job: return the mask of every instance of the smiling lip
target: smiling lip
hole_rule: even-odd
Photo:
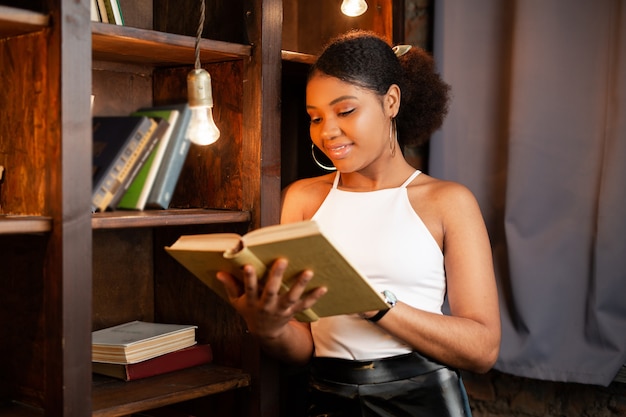
[[[342,145],[335,145],[331,147],[326,147],[328,157],[332,159],[340,159],[345,158],[352,148],[350,144],[346,144]]]

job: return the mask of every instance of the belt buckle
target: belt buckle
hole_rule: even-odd
[[[354,368],[354,370],[361,371],[369,370],[371,369],[375,369],[375,365],[373,361],[365,363],[364,363],[359,366]]]

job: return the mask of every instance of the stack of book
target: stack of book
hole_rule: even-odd
[[[190,119],[190,109],[186,103],[159,107],[143,108],[127,116],[93,117],[93,175],[92,212],[120,209],[136,210],[153,209],[168,209],[190,146],[187,130]]]
[[[141,379],[212,362],[212,351],[209,344],[197,344],[195,334],[197,326],[146,322],[142,321],[133,321],[126,323],[92,332],[92,372],[113,377],[127,381]]]

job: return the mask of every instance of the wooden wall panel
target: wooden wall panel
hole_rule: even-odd
[[[0,214],[28,214],[32,215],[49,214],[49,172],[56,171],[58,144],[47,142],[48,134],[54,137],[53,129],[58,129],[58,123],[46,119],[47,109],[56,102],[48,97],[46,31],[19,37],[0,40],[0,83],[2,90],[0,97],[0,107],[3,113],[0,125],[0,163],[5,169],[4,180],[0,194]]]
[[[368,8],[363,15],[356,17],[349,17],[342,14],[340,10],[341,1],[334,0],[301,1],[293,0],[284,0],[284,15],[291,18],[285,18],[283,26],[283,35],[287,34],[291,36],[283,36],[282,49],[315,55],[319,54],[324,44],[333,36],[355,28],[372,30],[385,36],[390,40],[392,39],[392,0],[367,0]]]
[[[154,317],[154,296],[153,265],[152,240],[152,229],[117,229],[115,230],[97,230],[93,232],[93,274],[92,283],[93,299],[92,316],[93,330],[96,330],[134,320],[152,321]]]

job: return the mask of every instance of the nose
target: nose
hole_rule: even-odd
[[[341,134],[341,130],[335,119],[336,118],[327,118],[323,121],[320,133],[323,140],[324,139],[333,139]]]

